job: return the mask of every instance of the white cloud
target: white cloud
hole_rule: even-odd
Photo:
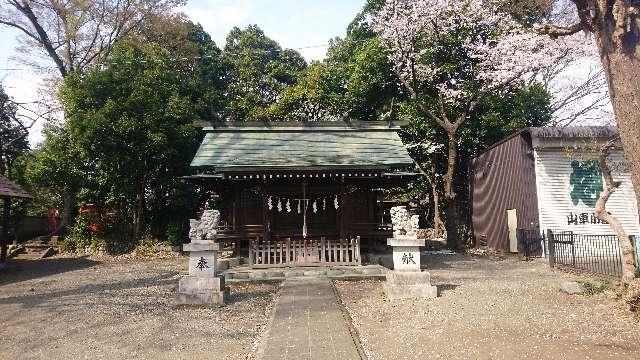
[[[222,46],[227,33],[233,27],[247,25],[250,17],[251,9],[249,1],[243,0],[230,1],[222,1],[198,3],[191,2],[177,10],[184,13],[193,21],[202,25],[205,31],[210,34],[218,46]]]
[[[328,45],[326,46],[322,46],[306,48],[300,49],[298,50],[305,59],[309,62],[313,60],[321,60],[325,58],[328,47]]]

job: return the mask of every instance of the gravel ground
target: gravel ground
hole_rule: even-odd
[[[640,326],[625,309],[623,302],[615,300],[614,291],[591,296],[569,295],[559,292],[559,284],[564,281],[580,279],[580,276],[553,271],[541,260],[522,262],[511,258],[500,260],[468,255],[430,256],[426,260],[434,284],[439,287],[440,297],[432,300],[403,300],[391,302],[384,295],[382,281],[336,282],[337,288],[359,334],[369,359],[421,359],[434,358],[457,359],[640,359]]]
[[[277,288],[276,284],[231,285],[231,294],[228,306],[221,308],[176,307],[173,300],[180,272],[186,271],[186,260],[182,258],[147,260],[94,261],[88,258],[72,258],[56,257],[38,261],[18,260],[0,273],[0,359],[237,359],[250,358],[259,333],[267,321]]]

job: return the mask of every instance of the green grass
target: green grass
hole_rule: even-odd
[[[590,296],[602,293],[611,286],[611,282],[608,278],[603,280],[593,281],[587,280],[577,281],[583,287],[584,291],[584,295]]]

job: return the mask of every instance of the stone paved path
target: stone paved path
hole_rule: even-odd
[[[323,278],[315,279],[289,279],[284,282],[275,309],[274,316],[269,325],[267,332],[261,340],[261,348],[258,353],[258,359],[267,360],[282,360],[286,359],[307,360],[318,359],[327,360],[331,359],[340,360],[361,360],[338,304],[330,280]]]

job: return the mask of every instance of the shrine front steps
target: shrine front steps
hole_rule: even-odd
[[[227,283],[262,281],[280,281],[292,278],[314,278],[325,277],[336,280],[350,280],[377,279],[381,280],[385,279],[388,269],[380,265],[364,265],[366,266],[348,267],[293,267],[283,268],[253,269],[247,266],[238,267],[225,271],[220,274],[224,276]]]

